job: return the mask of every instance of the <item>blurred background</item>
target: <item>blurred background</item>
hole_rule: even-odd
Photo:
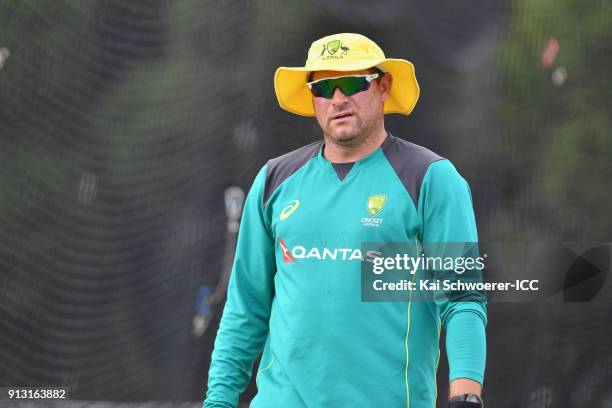
[[[73,401],[187,401],[199,406],[206,389],[208,365],[222,305],[202,306],[202,299],[214,292],[233,253],[234,226],[228,223],[225,189],[235,185],[247,191],[258,169],[269,159],[322,137],[315,120],[289,114],[278,107],[272,85],[273,72],[279,65],[301,66],[311,41],[334,32],[359,32],[375,40],[389,56],[413,61],[421,89],[420,100],[411,116],[387,115],[387,128],[395,135],[427,147],[450,159],[470,184],[482,241],[611,241],[612,129],[612,1],[545,0],[416,2],[403,0],[237,1],[2,0],[0,12],[0,385],[52,385],[69,387]],[[490,407],[612,407],[612,302],[586,303],[493,303],[489,305],[488,356],[484,396]],[[442,350],[438,382],[440,397],[448,391],[448,371]],[[193,330],[194,316],[206,316],[207,330]],[[256,390],[252,384],[241,400],[247,403]]]

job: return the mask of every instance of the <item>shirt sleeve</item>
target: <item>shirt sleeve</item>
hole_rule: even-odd
[[[208,388],[203,406],[207,408],[218,407],[237,407],[240,395],[248,384],[252,371],[254,361],[261,351],[267,336],[273,292],[273,279],[276,268],[274,256],[274,243],[263,207],[263,197],[267,166],[264,166],[257,175],[245,201],[238,237],[236,252],[227,292],[227,298],[213,350],[208,380]]]
[[[478,239],[470,189],[468,183],[457,171],[449,160],[439,160],[430,165],[424,177],[419,198],[419,213],[422,218],[420,235],[425,249],[428,243],[474,243],[471,247],[476,249],[470,256],[478,255],[477,245]],[[468,378],[483,383],[486,358],[486,340],[485,327],[487,322],[486,301],[484,294],[472,293],[469,298],[443,293],[438,293],[434,305],[437,315],[446,331],[447,356],[449,363],[450,381],[459,378]]]

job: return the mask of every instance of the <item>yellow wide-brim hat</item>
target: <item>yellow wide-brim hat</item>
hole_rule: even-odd
[[[406,60],[400,59],[385,58],[384,52],[376,43],[363,35],[352,33],[341,33],[324,37],[313,42],[309,50],[307,60],[304,67],[279,67],[276,71],[274,78],[274,87],[279,104],[283,109],[296,114],[306,116],[315,116],[312,101],[312,95],[306,84],[309,72],[326,70],[337,71],[354,71],[376,67],[391,74],[393,78],[391,92],[384,105],[384,113],[397,113],[407,115],[411,113],[419,97],[419,87],[416,78],[413,64]]]

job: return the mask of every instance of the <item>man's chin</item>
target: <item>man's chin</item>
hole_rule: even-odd
[[[349,145],[354,143],[358,137],[357,133],[351,132],[342,132],[332,131],[328,133],[329,137],[336,143],[344,145]]]

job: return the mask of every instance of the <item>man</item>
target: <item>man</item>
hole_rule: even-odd
[[[424,148],[390,135],[384,128],[384,113],[410,114],[418,98],[419,90],[411,62],[399,59],[387,59],[376,44],[362,35],[345,33],[327,36],[312,43],[305,67],[277,69],[274,84],[280,107],[300,115],[315,116],[322,130],[323,139],[267,162],[257,175],[245,203],[228,296],[213,352],[205,407],[235,407],[250,378],[253,362],[264,348],[257,376],[258,392],[250,407],[434,407],[437,396],[436,378],[440,328],[446,329],[452,407],[479,407],[484,372],[486,310],[483,302],[361,302],[361,257],[356,255],[363,242],[478,242],[469,186],[449,161]]]

